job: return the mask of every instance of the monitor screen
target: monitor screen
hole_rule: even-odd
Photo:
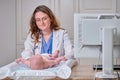
[[[115,28],[114,32],[113,33],[113,44],[115,45],[114,48],[114,53],[118,55],[116,56],[120,55],[119,52],[120,54],[120,45],[119,47],[120,43],[120,18],[119,14],[74,14],[74,45],[75,57],[99,57],[99,56],[98,52],[99,54],[101,49],[102,43],[102,31],[101,29],[106,27],[111,28]]]
[[[113,77],[117,74],[114,74],[113,66],[114,64],[113,60],[116,54],[117,57],[120,57],[120,15],[116,14],[75,14],[74,17],[74,49],[75,57],[77,58],[79,57],[80,59],[85,57],[88,58],[99,57],[100,59],[100,55],[98,54],[102,53],[102,72],[97,72],[95,75],[95,77],[104,78],[115,78]]]

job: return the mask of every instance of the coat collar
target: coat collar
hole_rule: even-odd
[[[57,50],[59,50],[59,41],[60,43],[59,38],[59,30],[55,31],[57,30],[53,30],[53,38],[52,49],[52,53],[53,53]],[[39,42],[37,44],[36,42],[36,47],[37,45],[41,52],[41,50],[42,42],[41,44],[42,40],[42,38],[39,38]]]
[[[59,38],[59,30],[55,31],[54,29],[53,31],[53,39],[52,50],[53,54],[56,50],[60,50],[58,49],[59,47],[59,41],[60,43]]]

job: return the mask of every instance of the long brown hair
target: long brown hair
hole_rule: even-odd
[[[57,20],[56,19],[55,15],[53,13],[48,7],[44,5],[41,5],[37,7],[36,8],[34,11],[30,20],[30,30],[28,30],[32,33],[31,34],[32,39],[34,35],[35,41],[37,43],[39,38],[41,34],[40,33],[40,29],[37,27],[35,19],[35,15],[36,13],[41,11],[42,12],[48,15],[51,20],[51,25],[50,26],[51,30],[56,30],[60,29],[60,26]]]

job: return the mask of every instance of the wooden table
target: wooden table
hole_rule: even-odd
[[[93,69],[93,66],[91,65],[78,65],[74,67],[73,67],[71,76],[70,77],[71,80],[94,80],[94,76],[95,72]],[[96,80],[119,80],[117,79],[102,79],[96,78]],[[118,79],[120,80],[120,78]]]
[[[95,70],[94,72],[93,67],[92,65],[77,65],[76,67],[75,65],[72,69],[72,73],[69,79],[66,80],[120,80],[120,78],[118,79],[109,79],[111,78],[107,79],[102,79],[98,78],[94,79]],[[52,80],[62,80],[64,79],[57,78],[55,79]]]

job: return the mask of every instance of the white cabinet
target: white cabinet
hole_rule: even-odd
[[[79,7],[80,10],[80,13],[115,13],[116,11],[116,0],[80,0],[80,6],[79,4],[80,9]]]
[[[119,13],[120,15],[120,0],[117,0],[116,4],[117,2],[117,13]]]
[[[61,23],[61,27],[65,28],[65,30],[66,28],[69,34],[71,39],[73,40],[74,36],[73,32],[74,26],[72,25],[74,25],[73,21],[74,17],[74,13],[115,13],[116,11],[116,0],[17,0],[17,10],[16,8],[17,12],[17,44],[16,42],[17,46],[17,57],[20,57],[20,54],[23,49],[24,49],[23,44],[28,32],[29,26],[29,21],[32,13],[36,6],[37,7],[39,5],[44,5],[42,4],[46,5],[53,10],[53,11],[60,22]]]

